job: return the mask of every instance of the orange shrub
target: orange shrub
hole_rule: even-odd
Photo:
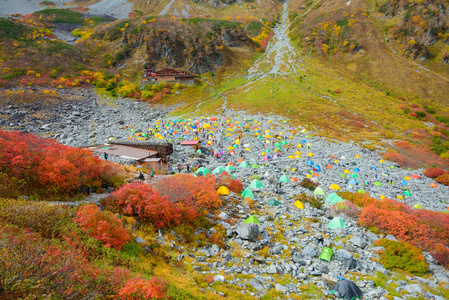
[[[177,174],[175,175],[166,177],[157,183],[156,186],[157,191],[162,195],[167,196],[169,200],[175,203],[184,202],[190,202],[199,209],[214,210],[222,205],[220,197],[217,194],[215,188],[215,176],[199,177],[193,177],[192,175],[184,174]]]
[[[423,174],[428,177],[432,178],[436,178],[444,174],[446,172],[442,169],[433,167],[430,167],[426,169]]]
[[[449,174],[444,174],[439,176],[434,180],[441,184],[448,186],[449,186]]]
[[[168,196],[161,196],[158,191],[151,188],[151,186],[143,183],[133,183],[121,187],[112,193],[112,198],[116,203],[119,209],[124,213],[128,215],[140,217],[152,223],[158,228],[170,227],[178,225],[182,223],[186,223],[194,221],[198,216],[198,209],[194,206],[193,202],[187,199],[175,203],[169,200]]]
[[[122,221],[117,218],[112,212],[106,211],[102,211],[94,204],[80,206],[74,221],[80,224],[83,230],[87,232],[87,234],[92,236],[106,245],[106,247],[112,247],[118,250],[120,250],[125,243],[130,240],[130,236],[126,230],[122,226]]]
[[[119,290],[118,295],[119,300],[136,300],[143,299],[141,300],[150,299],[161,299],[166,297],[167,287],[167,283],[165,280],[155,277],[148,279],[144,279],[136,277],[129,280],[125,283],[124,287]]]

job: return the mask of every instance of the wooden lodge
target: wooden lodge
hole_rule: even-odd
[[[194,74],[189,73],[185,71],[178,71],[174,69],[165,69],[157,71],[153,68],[144,69],[144,74],[141,82],[161,82],[159,81],[172,82],[190,84],[194,84]]]

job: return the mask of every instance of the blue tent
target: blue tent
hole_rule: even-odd
[[[378,170],[374,167],[371,167],[371,170],[377,171]]]
[[[407,181],[406,180],[402,180],[401,183],[404,187],[405,186],[407,185]]]
[[[358,184],[358,182],[354,179],[352,179],[347,183],[352,184]]]
[[[306,140],[302,140],[301,143],[306,143]]]
[[[359,168],[355,168],[354,171],[355,172],[359,172],[361,170]]]
[[[306,162],[307,165],[309,165],[313,166],[314,163],[313,162],[309,160],[309,161]]]
[[[314,171],[315,170],[318,172],[322,171],[321,170],[320,166],[319,165],[315,165],[314,167]]]

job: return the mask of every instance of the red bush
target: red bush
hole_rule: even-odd
[[[412,112],[408,114],[411,115],[409,116],[416,118],[419,116],[414,112]]]
[[[66,146],[59,143],[54,140],[41,138],[31,134],[15,132],[8,132],[0,130],[0,172],[7,175],[0,183],[11,186],[10,190],[14,190],[20,189],[20,193],[25,193],[43,195],[65,195],[78,192],[81,186],[94,187],[100,187],[102,183],[101,176],[103,172],[103,168],[100,160],[87,150]]]
[[[232,192],[239,194],[244,190],[243,185],[241,181],[237,179],[231,179],[231,180],[228,187]]]
[[[436,251],[432,251],[431,254],[434,259],[437,260],[438,263],[446,267],[447,268],[449,268],[449,249],[443,245],[441,244],[440,244],[436,246]]]
[[[165,280],[155,277],[148,279],[144,279],[136,277],[129,280],[125,283],[124,287],[119,290],[118,294],[118,298],[122,300],[132,300],[161,299],[166,297],[167,287],[167,283]]]
[[[423,174],[428,177],[432,178],[436,178],[444,174],[446,172],[442,169],[433,167],[430,167],[426,169]]]
[[[243,185],[240,180],[236,179],[232,179],[229,173],[225,172],[223,172],[218,176],[216,178],[215,187],[216,189],[220,187],[221,186],[225,186],[230,190],[235,193],[241,193],[242,190],[243,192]]]
[[[444,174],[439,176],[434,180],[437,182],[444,185],[449,186],[449,174]]]
[[[94,203],[89,205],[84,205],[79,208],[75,222],[79,223],[81,226],[87,233],[103,243],[108,247],[112,247],[118,250],[120,250],[125,243],[130,240],[130,236],[126,230],[122,228],[122,223],[112,212],[106,211],[101,211]]]
[[[181,224],[183,222],[190,222],[196,219],[198,215],[198,210],[191,201],[185,199],[176,203],[170,201],[167,196],[161,196],[157,191],[152,189],[149,185],[141,183],[133,183],[124,186],[112,193],[113,198],[122,212],[128,215],[134,215],[145,219],[152,223],[158,228],[174,226]]]
[[[162,195],[167,196],[169,200],[175,203],[184,202],[192,202],[194,206],[200,209],[215,209],[221,206],[221,198],[217,195],[215,187],[215,176],[200,177],[196,177],[186,174],[177,174],[173,176],[166,177],[157,183],[156,186],[157,191]]]
[[[357,219],[360,214],[360,208],[353,204],[352,202],[348,201],[342,201],[333,205],[332,210],[334,214],[342,213],[354,219]]]

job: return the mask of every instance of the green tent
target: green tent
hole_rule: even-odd
[[[274,199],[271,199],[267,201],[266,204],[272,206],[278,206],[282,204],[282,203]]]
[[[409,190],[407,190],[404,192],[404,196],[411,196],[411,194]]]
[[[287,143],[288,142],[284,140],[282,141],[281,142],[282,145],[286,145]]]
[[[204,176],[209,173],[209,174],[211,173],[208,169],[204,167],[200,167],[197,171],[196,174],[198,175],[202,175]]]
[[[334,217],[328,225],[328,229],[346,228],[346,226],[343,220],[339,217]]]
[[[358,165],[354,162],[351,162],[351,165]]]
[[[320,195],[324,196],[325,195],[324,191],[321,187],[317,187],[314,192],[314,195]]]
[[[339,175],[343,178],[346,178],[346,175],[343,173],[342,173]]]
[[[365,191],[361,189],[360,189],[356,192],[358,193],[365,194]]]
[[[254,168],[258,168],[260,167],[256,164],[254,164],[250,167]]]
[[[372,184],[378,186],[382,186],[382,184],[378,181],[376,181]]]
[[[256,224],[260,224],[261,225],[260,221],[258,220],[256,216],[253,215],[251,216],[244,221],[245,224],[252,223]]]
[[[279,182],[283,182],[284,183],[289,182],[289,180],[287,176],[286,175],[282,175],[279,180]]]
[[[336,193],[332,193],[328,195],[326,199],[326,201],[330,202],[332,203],[334,199],[336,199],[340,198]]]
[[[249,165],[246,161],[245,161],[244,161],[240,163],[239,167],[245,168],[250,166]]]
[[[389,167],[392,169],[396,169],[396,166],[393,165]]]
[[[236,170],[234,166],[230,165],[229,165],[225,167],[225,171],[229,172],[230,171]]]
[[[212,174],[219,174],[223,172],[224,170],[225,172],[225,168],[221,166],[220,166],[216,168],[212,171]]]
[[[263,184],[258,180],[256,179],[254,179],[249,186],[249,188],[256,189],[260,189],[264,188]]]
[[[407,171],[413,171],[413,168],[409,167],[408,169],[407,167]]]
[[[242,197],[245,198],[249,197],[250,198],[254,199],[254,197],[253,193],[250,189],[246,188],[248,189],[244,189],[241,194]]]
[[[360,177],[356,174],[354,173],[349,176],[352,178],[358,178]]]
[[[267,154],[268,153],[272,151],[269,149],[266,150]]]
[[[252,176],[252,179],[260,180],[260,179],[259,175],[256,174]]]
[[[259,139],[263,139],[263,137],[259,135],[257,138]]]
[[[279,141],[278,143],[277,141],[274,145],[275,147],[279,147],[280,145]]]
[[[445,211],[442,212],[444,213],[449,213],[449,210],[445,210]]]
[[[201,150],[197,150],[196,153],[201,154],[202,153]]]
[[[421,204],[416,204],[412,206],[417,209],[422,209],[422,208]]]
[[[333,253],[332,249],[328,247],[324,247],[320,255],[319,254],[319,259],[320,259],[324,261],[330,262],[330,261],[332,257]]]

